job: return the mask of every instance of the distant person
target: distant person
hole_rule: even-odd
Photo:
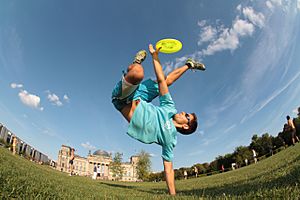
[[[98,163],[97,170],[97,180],[99,176],[100,179],[101,175],[101,169],[99,164]]]
[[[188,175],[186,170],[184,170],[184,179],[187,179]]]
[[[196,70],[205,70],[204,65],[191,59],[187,59],[185,65],[174,70],[166,76],[164,75],[158,55],[160,49],[155,49],[150,43],[149,47],[149,51],[152,56],[153,65],[156,77],[156,81],[149,79],[142,82],[144,75],[144,70],[141,64],[145,59],[147,54],[145,50],[139,51],[136,56],[132,64],[128,67],[121,80],[116,85],[112,93],[112,102],[117,110],[120,111],[123,116],[129,123],[127,134],[141,142],[148,144],[155,143],[162,147],[162,156],[167,186],[170,194],[176,195],[173,165],[173,150],[177,143],[177,131],[184,135],[188,135],[196,131],[197,125],[197,118],[195,114],[183,112],[177,113],[174,102],[169,91],[169,87],[189,69]],[[155,106],[151,103],[158,95],[160,106]]]
[[[293,119],[293,121],[296,131],[296,136],[300,136],[300,106],[298,109],[298,115],[297,113],[298,116],[297,117]]]
[[[233,163],[231,164],[232,170],[235,170],[237,166],[236,167],[236,163]],[[222,164],[221,169],[222,171],[222,165],[223,167],[224,170],[224,166]]]
[[[223,173],[225,169],[223,163],[221,166],[221,170]]]
[[[13,136],[12,149],[13,155],[17,154],[16,153],[16,150],[18,142],[17,137],[15,135]]]
[[[74,156],[75,149],[73,148],[71,148],[70,151],[70,158],[69,162],[70,166],[70,176],[74,175],[75,174],[74,171],[74,164],[73,166],[74,162],[75,154]]]
[[[94,164],[93,174],[92,179],[96,180],[97,176],[97,166],[98,165]]]
[[[194,167],[194,171],[196,179],[198,175],[198,169],[195,165]]]
[[[257,154],[255,150],[253,148],[252,150],[254,163],[257,163]]]
[[[245,162],[245,166],[249,165],[248,164],[248,159],[247,158],[243,161]]]
[[[290,129],[291,133],[292,145],[295,145],[296,142],[299,142],[299,139],[296,134],[296,129],[292,119],[291,119],[289,115],[287,117],[286,115],[287,123],[289,126],[291,130]]]

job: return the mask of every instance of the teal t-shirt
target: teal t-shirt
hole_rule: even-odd
[[[159,96],[160,106],[156,106],[150,103],[141,100],[139,104],[136,108],[131,119],[128,129],[127,134],[136,139],[144,143],[148,144],[152,143],[156,143],[162,146],[162,156],[164,160],[169,161],[173,161],[173,150],[177,142],[177,131],[173,123],[172,118],[177,112],[175,105],[169,92],[163,96]]]

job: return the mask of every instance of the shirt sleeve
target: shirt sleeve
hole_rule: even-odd
[[[175,103],[174,103],[170,94],[171,93],[168,93],[164,95],[159,97],[160,105],[161,106],[168,106],[175,109]]]
[[[162,146],[162,158],[167,161],[172,162],[174,157],[173,148],[173,146],[171,145],[167,145],[169,146]]]

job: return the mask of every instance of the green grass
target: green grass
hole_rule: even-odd
[[[14,156],[6,149],[0,147],[0,199],[9,199],[13,198],[22,199],[169,199],[173,199],[173,197],[168,196],[165,182],[155,183],[126,183],[107,181],[94,181],[86,177],[69,177],[68,175],[52,169],[47,166],[37,165],[18,156]],[[177,195],[174,199],[258,199],[300,199],[300,144],[284,150],[273,156],[252,165],[236,170],[211,176],[176,181]]]

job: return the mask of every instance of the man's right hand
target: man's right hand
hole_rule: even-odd
[[[152,44],[149,44],[149,51],[152,56],[158,56],[159,50],[160,52],[161,47],[158,49],[154,49],[154,48]]]

